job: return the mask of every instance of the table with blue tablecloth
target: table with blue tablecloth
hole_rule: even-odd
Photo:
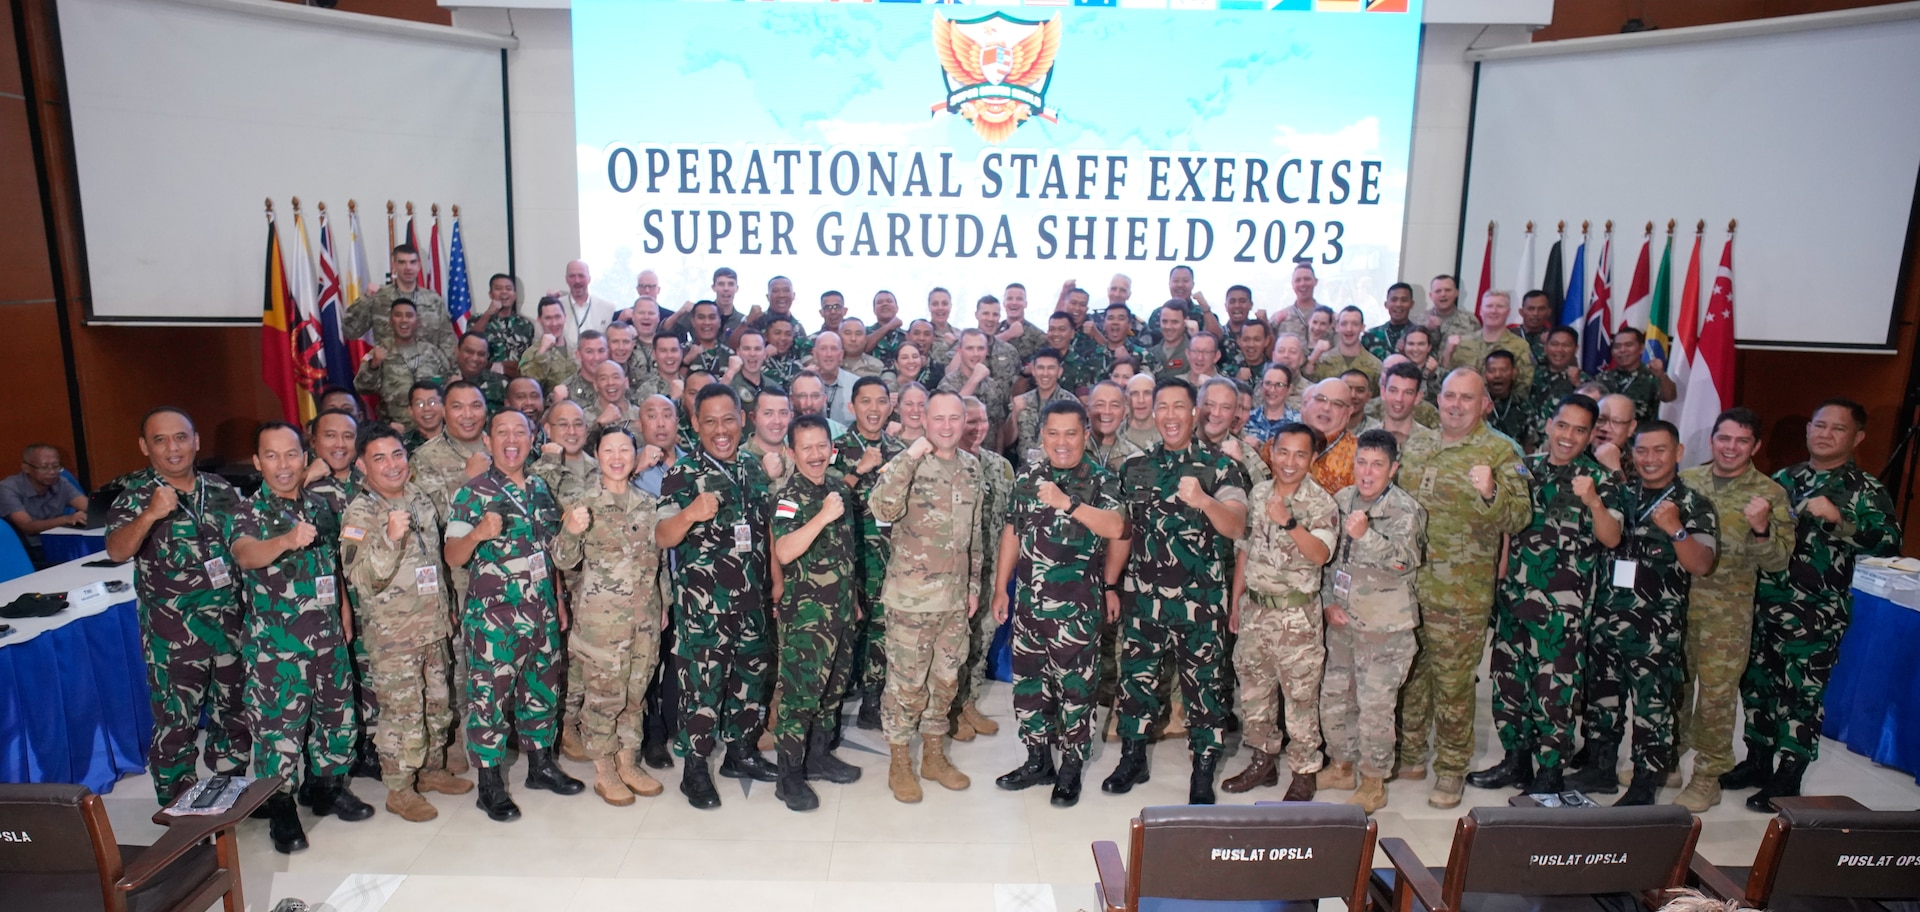
[[[45,562],[50,567],[103,552],[105,548],[105,529],[87,529],[64,527],[58,527],[40,532],[39,538]]]
[[[121,776],[142,772],[153,727],[137,612],[130,588],[81,605],[77,595],[93,583],[132,583],[132,564],[86,568],[89,555],[0,585],[0,604],[9,603],[23,593],[69,593],[74,605],[50,617],[6,621],[15,631],[0,639],[0,782],[83,783],[97,793],[107,793]]]
[[[1852,591],[1852,617],[1825,695],[1825,719],[1822,733],[1879,763],[1920,777],[1920,575],[1862,565],[1857,568]]]

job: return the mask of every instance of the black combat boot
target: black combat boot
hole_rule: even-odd
[[[527,788],[548,790],[557,794],[570,796],[581,793],[585,787],[583,783],[567,774],[555,764],[550,748],[534,748],[526,751],[527,769],[525,784]]]
[[[1049,746],[1042,744],[1028,746],[1028,758],[1024,764],[1012,771],[997,778],[996,785],[1002,789],[1016,791],[1043,784],[1050,784],[1056,781],[1056,771]]]
[[[308,848],[308,843],[299,816],[298,807],[291,794],[276,792],[262,805],[268,812],[270,838],[274,849],[281,854],[288,854]]]
[[[1588,765],[1578,772],[1566,777],[1566,785],[1572,789],[1591,794],[1614,794],[1620,791],[1616,767],[1618,756],[1618,742],[1589,742]]]
[[[1468,785],[1482,789],[1499,789],[1521,785],[1532,778],[1533,773],[1530,750],[1522,749],[1507,752],[1503,760],[1494,766],[1469,773],[1465,780]]]
[[[1114,794],[1126,794],[1133,786],[1148,782],[1150,778],[1147,756],[1147,743],[1145,739],[1123,739],[1120,760],[1113,772],[1104,780],[1101,787],[1103,791]]]
[[[882,728],[880,703],[882,688],[874,685],[868,685],[861,690],[861,704],[856,717],[856,727],[863,730],[877,731]]]
[[[1719,777],[1719,783],[1722,789],[1733,790],[1762,787],[1769,782],[1773,771],[1773,755],[1771,750],[1751,740],[1746,740],[1747,756],[1730,770]]]
[[[355,822],[370,818],[374,813],[374,809],[356,796],[348,787],[348,776],[342,775],[330,777],[317,777],[313,788],[311,809],[316,816],[335,816],[343,822]]]
[[[826,781],[838,784],[850,784],[859,780],[862,773],[861,769],[840,759],[833,753],[835,733],[826,730],[823,725],[816,723],[810,730],[804,767],[806,778],[812,781]]]
[[[1052,806],[1066,808],[1076,805],[1081,791],[1083,762],[1076,757],[1064,756],[1059,765],[1050,799]]]
[[[721,801],[710,775],[708,758],[689,754],[686,759],[683,777],[679,788],[688,799],[691,806],[697,809],[711,809],[719,806]]]
[[[1214,781],[1216,768],[1220,755],[1219,751],[1208,751],[1194,755],[1193,768],[1190,782],[1189,805],[1211,805],[1215,803]]]
[[[511,798],[504,781],[503,769],[498,766],[477,768],[478,787],[476,806],[487,814],[490,819],[499,822],[506,822],[518,819],[522,814]]]
[[[796,756],[794,751],[783,748],[777,753],[778,777],[775,784],[775,797],[784,802],[788,809],[798,812],[811,811],[819,806],[818,796],[807,783],[805,756]]]
[[[1523,794],[1539,794],[1558,793],[1566,790],[1565,778],[1561,768],[1541,766],[1523,786]]]
[[[1808,763],[1807,759],[1791,754],[1783,754],[1778,765],[1766,783],[1746,801],[1748,809],[1764,813],[1775,813],[1771,802],[1774,798],[1799,796],[1801,792],[1801,781]]]
[[[1657,802],[1658,792],[1666,776],[1665,771],[1636,769],[1628,789],[1612,806],[1618,807],[1633,806],[1650,806]]]
[[[758,752],[746,743],[727,744],[726,753],[719,771],[723,777],[738,779],[749,779],[761,782],[776,782],[779,777],[779,771],[765,760]]]

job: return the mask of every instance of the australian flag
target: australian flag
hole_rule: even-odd
[[[459,220],[457,215],[453,222],[450,245],[449,265],[445,295],[450,319],[456,335],[463,335],[466,330],[467,316],[472,304]]]
[[[1611,238],[1609,234],[1605,241],[1594,271],[1593,295],[1581,328],[1582,370],[1590,374],[1596,374],[1606,367],[1611,358],[1610,270],[1611,262]]]

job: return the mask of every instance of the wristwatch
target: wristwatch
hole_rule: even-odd
[[[1283,531],[1291,531],[1295,529],[1300,525],[1297,517],[1290,517],[1288,521],[1281,526]]]
[[[1688,531],[1683,527],[1681,530],[1671,535],[1671,540],[1675,542],[1684,541],[1688,539],[1689,535]]]
[[[1063,515],[1071,515],[1083,503],[1076,497],[1070,495],[1068,507],[1063,511]]]

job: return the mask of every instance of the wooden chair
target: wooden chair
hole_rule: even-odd
[[[1665,900],[1665,891],[1684,886],[1701,823],[1680,807],[1670,805],[1620,808],[1476,808],[1459,819],[1446,868],[1427,868],[1404,840],[1389,837],[1380,842],[1393,867],[1372,872],[1373,899],[1381,909],[1397,912],[1625,912],[1636,909],[1657,909]]]
[[[1147,807],[1132,821],[1128,861],[1123,862],[1118,846],[1112,841],[1094,841],[1092,849],[1099,878],[1096,890],[1106,912],[1163,912],[1228,903],[1235,912],[1313,910],[1319,899],[1335,897],[1345,900],[1350,912],[1364,912],[1368,874],[1378,827],[1357,805],[1299,804]]]
[[[0,786],[0,899],[0,907],[40,912],[202,912],[223,896],[227,912],[241,912],[245,908],[235,827],[272,794],[282,780],[273,778],[254,781],[227,812],[213,816],[172,816],[161,810],[152,818],[169,829],[154,845],[142,847],[117,844],[101,798],[82,785],[22,784]]]
[[[1718,867],[1697,856],[1691,865],[1695,884],[1707,892],[1754,907],[1784,912],[1826,912],[1878,910],[1893,902],[1920,902],[1920,811],[1871,811],[1849,797],[1780,797],[1773,802],[1780,814],[1770,823],[1751,867]]]

